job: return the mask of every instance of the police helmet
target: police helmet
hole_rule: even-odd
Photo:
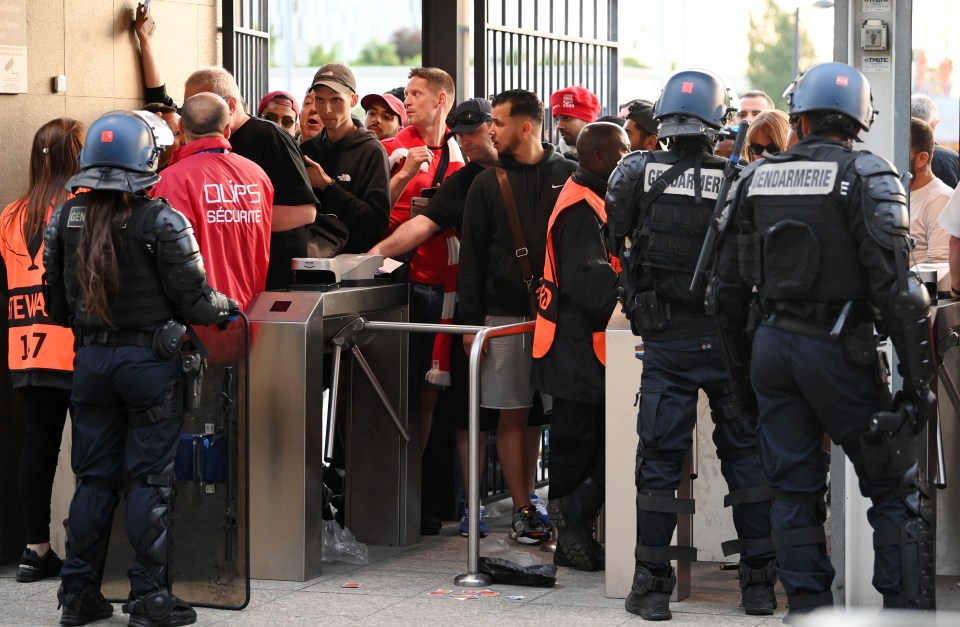
[[[731,114],[735,109],[731,106],[731,93],[719,76],[707,70],[693,69],[679,72],[668,79],[654,107],[654,118],[660,122],[659,137],[664,138],[688,135],[711,135],[726,124]]]
[[[869,130],[876,116],[876,112],[873,106],[873,96],[868,80],[860,71],[846,64],[831,62],[814,65],[798,75],[783,94],[788,104],[789,115],[814,112],[832,112],[842,114],[850,118],[865,131]]]
[[[79,188],[128,192],[136,192],[149,187],[159,181],[157,170],[159,156],[163,149],[173,143],[173,134],[163,120],[149,111],[115,111],[103,115],[90,125],[79,159],[80,171],[67,182],[67,189],[74,192]]]

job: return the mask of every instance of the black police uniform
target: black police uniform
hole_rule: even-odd
[[[756,291],[761,322],[755,333],[751,376],[759,406],[759,440],[761,463],[776,493],[771,513],[778,574],[786,590],[791,613],[833,603],[831,588],[835,573],[825,549],[823,496],[827,469],[822,461],[821,444],[824,431],[843,448],[858,474],[861,493],[872,501],[867,517],[874,530],[875,564],[873,584],[883,595],[886,607],[922,607],[926,602],[923,587],[931,583],[919,556],[929,538],[929,527],[922,517],[909,426],[892,435],[870,431],[871,415],[890,408],[891,399],[878,362],[873,325],[889,333],[902,359],[901,370],[917,399],[929,378],[929,359],[924,365],[923,350],[930,354],[925,294],[917,278],[907,273],[908,223],[904,192],[893,166],[881,158],[831,138],[811,134],[787,152],[752,164],[744,173],[731,210],[718,264],[720,310],[740,311],[744,292]],[[827,64],[833,67],[809,70],[811,79],[822,73],[833,84],[852,89],[859,77],[849,65]]]
[[[136,555],[129,571],[131,598],[124,610],[132,614],[130,625],[186,624],[196,619],[193,609],[169,594],[168,562],[173,495],[173,461],[183,417],[178,350],[184,328],[176,320],[208,325],[226,320],[237,304],[209,287],[193,230],[186,218],[163,201],[128,193],[129,215],[122,229],[114,231],[113,242],[118,264],[117,290],[109,296],[110,326],[88,312],[76,270],[76,257],[92,193],[82,193],[55,210],[45,236],[46,293],[52,317],[60,324],[73,326],[78,346],[71,400],[74,405],[72,464],[78,482],[67,519],[67,558],[61,574],[62,584],[58,597],[64,608],[63,625],[106,617],[113,611],[99,593],[114,511],[125,486],[127,534]],[[100,185],[118,195],[151,179],[114,168],[94,166],[71,180],[85,186]],[[110,141],[120,143],[133,122],[121,119]]]
[[[693,513],[693,500],[675,498],[681,475],[681,462],[692,445],[692,434],[697,418],[698,389],[707,393],[715,426],[713,437],[723,476],[731,492],[727,500],[740,541],[724,545],[724,552],[741,552],[740,578],[742,588],[756,585],[764,588],[762,608],[744,599],[748,613],[769,614],[775,608],[769,514],[769,495],[756,451],[755,410],[740,391],[747,383],[734,384],[727,371],[715,321],[705,311],[702,293],[690,293],[691,279],[719,191],[726,159],[713,156],[706,126],[692,118],[671,115],[671,90],[683,91],[683,83],[695,82],[698,96],[705,88],[703,73],[689,70],[669,80],[657,105],[662,133],[672,137],[671,151],[634,152],[623,159],[611,179],[607,199],[609,217],[623,266],[624,302],[634,333],[643,337],[645,352],[640,388],[637,430],[640,438],[636,470],[637,502],[637,569],[627,609],[653,621],[671,617],[665,600],[676,581],[668,560],[696,560],[695,547],[669,547],[679,513]],[[651,592],[664,594],[660,604],[640,600]],[[715,101],[723,103],[726,94],[720,94]]]

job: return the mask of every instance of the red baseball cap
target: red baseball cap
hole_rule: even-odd
[[[284,91],[274,91],[268,93],[262,97],[258,107],[257,114],[258,116],[262,114],[265,108],[274,103],[284,105],[292,108],[298,118],[300,113],[299,105],[292,95]]]
[[[391,94],[368,94],[363,97],[360,102],[362,108],[365,110],[369,109],[372,105],[378,102],[383,104],[394,113],[396,114],[400,121],[402,127],[407,125],[407,119],[404,104],[396,97]]]
[[[601,108],[598,97],[592,92],[581,86],[574,86],[562,89],[553,93],[550,98],[551,112],[552,116],[565,115],[583,120],[589,123],[595,122],[600,114]]]

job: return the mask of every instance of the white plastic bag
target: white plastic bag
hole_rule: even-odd
[[[362,565],[368,565],[368,548],[366,544],[357,541],[354,535],[347,529],[342,529],[336,520],[327,520],[323,522],[322,541],[322,562],[329,563],[338,561],[351,564]]]

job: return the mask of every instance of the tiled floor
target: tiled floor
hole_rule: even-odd
[[[556,586],[549,588],[491,585],[500,596],[456,601],[452,595],[429,596],[428,592],[441,588],[457,591],[452,579],[466,570],[466,541],[457,534],[455,524],[448,523],[438,537],[426,537],[414,547],[370,547],[370,564],[363,567],[340,564],[324,564],[323,575],[307,582],[253,580],[250,603],[243,612],[198,608],[198,625],[301,626],[326,625],[420,625],[443,626],[490,625],[546,627],[556,625],[641,625],[646,623],[623,609],[623,600],[604,597],[604,573],[585,573],[565,568],[559,569]],[[674,618],[670,625],[767,626],[781,625],[783,598],[780,590],[781,609],[773,617],[747,617],[737,606],[739,599],[735,571],[721,571],[715,563],[694,564],[692,597],[673,605]],[[57,625],[59,620],[55,592],[58,581],[45,581],[34,584],[16,584],[12,565],[0,568],[0,625]],[[506,540],[506,522],[491,527],[491,534],[481,542],[481,555],[504,557],[520,563],[547,562],[551,555]],[[958,577],[939,585],[941,607],[960,608]],[[117,605],[115,616],[96,625],[122,625],[127,621]],[[348,581],[362,584],[358,589],[342,588]]]

